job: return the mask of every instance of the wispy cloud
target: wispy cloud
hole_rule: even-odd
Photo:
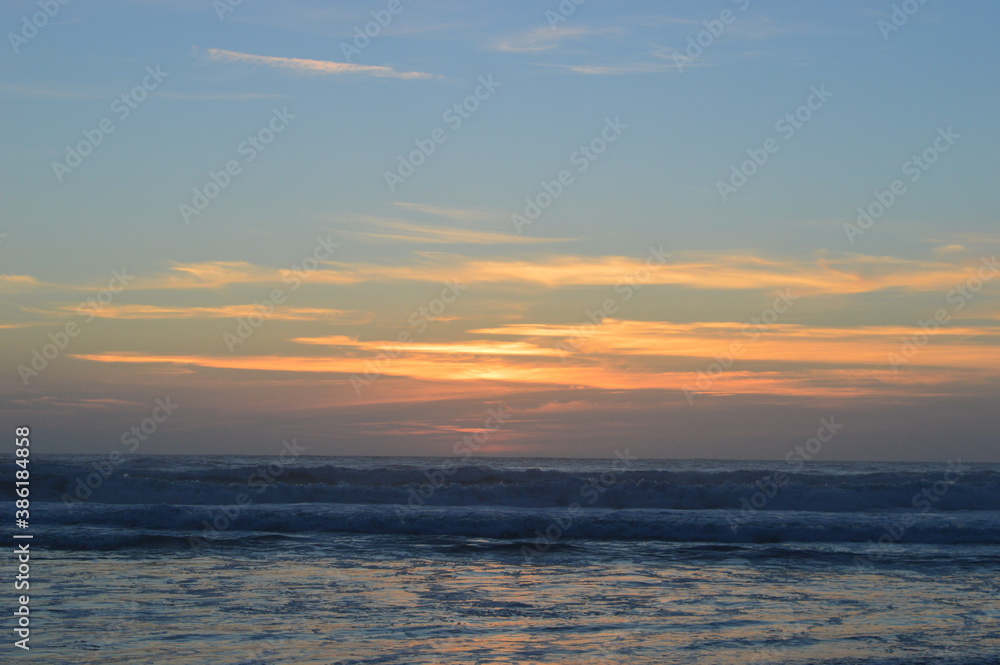
[[[87,90],[61,87],[15,84],[2,84],[0,88],[0,94],[19,98],[65,100],[102,99],[113,97],[115,93],[109,90],[104,91],[95,89]],[[221,92],[199,93],[165,92],[155,91],[157,97],[190,101],[247,101],[272,98],[280,98],[284,95],[266,93],[247,93],[235,92],[229,93]]]
[[[559,64],[548,64],[544,66],[565,69],[574,73],[589,75],[622,75],[648,73],[661,73],[673,71],[678,71],[676,65],[659,62],[651,62],[627,65],[581,65]]]
[[[578,41],[592,36],[624,34],[624,30],[616,27],[592,28],[582,26],[572,27],[540,27],[497,40],[492,44],[495,50],[510,52],[535,52],[546,51],[558,48],[561,44],[567,41]]]
[[[23,291],[32,290],[45,285],[32,276],[24,275],[0,275],[0,291],[10,292],[13,291]]]
[[[102,99],[108,96],[95,90],[70,89],[66,87],[56,87],[41,85],[11,84],[1,84],[0,89],[0,94],[13,97],[39,99],[65,99],[69,100],[88,99]]]
[[[705,66],[705,62],[692,60],[683,54],[666,47],[657,47],[650,51],[636,54],[628,60],[621,60],[616,63],[606,62],[577,64],[573,63],[535,63],[541,66],[561,69],[576,73],[586,75],[622,75],[652,73],[677,72],[682,70],[678,68],[676,58],[680,57],[684,59],[686,66]]]
[[[406,221],[373,217],[358,218],[368,223],[386,229],[386,231],[343,231],[346,233],[370,239],[427,244],[468,244],[491,245],[517,244],[521,245],[554,243],[571,241],[573,239],[557,238],[529,237],[503,233],[418,224]]]
[[[619,391],[652,390],[683,391],[700,379],[699,372],[688,369],[668,370],[642,366],[613,358],[596,358],[562,361],[527,347],[479,347],[464,349],[458,343],[455,354],[432,348],[400,350],[386,368],[385,375],[419,381],[422,390],[437,383],[462,384],[464,392],[471,394],[484,384],[505,383],[509,385],[590,388]],[[719,395],[750,394],[839,397],[884,396],[914,396],[937,394],[948,384],[969,391],[994,376],[980,369],[922,368],[920,372],[897,372],[882,364],[874,367],[802,367],[755,371],[743,369],[720,373],[703,392]],[[370,371],[371,352],[358,355],[355,348],[334,356],[248,355],[244,356],[196,355],[166,355],[131,352],[111,352],[71,355],[80,360],[103,363],[121,363],[251,371],[341,375],[346,384],[347,375]]]
[[[263,99],[283,98],[285,95],[262,93],[183,93],[163,92],[158,93],[161,97],[188,101],[249,101]]]
[[[212,48],[205,51],[206,58],[218,62],[243,64],[288,70],[298,75],[362,75],[386,78],[417,79],[442,78],[430,73],[411,71],[399,71],[391,67],[367,65],[342,62],[267,56],[257,55]]]
[[[584,335],[578,326],[538,324],[510,324],[499,327],[469,330],[469,334],[511,336],[537,340],[565,339],[573,341],[569,349],[582,356],[600,356],[613,357],[633,356],[673,358],[688,357],[709,359],[724,353],[734,342],[745,346],[740,362],[769,362],[772,368],[778,364],[799,363],[810,366],[885,366],[891,353],[899,353],[902,338],[923,333],[918,326],[864,326],[851,328],[814,326],[798,324],[775,324],[762,328],[730,321],[682,323],[605,319],[600,326],[590,326]],[[913,366],[1000,371],[1000,355],[991,352],[1000,338],[1000,328],[993,326],[959,326],[938,330],[934,345],[928,345],[913,362]]]
[[[557,356],[562,354],[559,349],[542,347],[526,342],[512,342],[489,340],[468,340],[459,342],[425,343],[410,343],[405,346],[407,353],[424,354],[446,354],[456,356],[479,355],[492,356],[496,355],[535,356]],[[292,342],[333,347],[354,348],[374,353],[383,350],[386,342],[378,341],[362,341],[342,335],[329,335],[331,336],[295,338]]]
[[[93,310],[97,317],[112,319],[133,320],[177,319],[219,319],[247,317],[260,311],[254,304],[211,306],[164,306],[135,304],[123,305],[112,304]],[[369,316],[361,316],[342,310],[323,308],[281,307],[267,314],[269,319],[292,321],[331,321],[356,323],[369,320]],[[72,314],[78,311],[76,307],[65,306],[53,312],[39,309],[27,309],[26,311],[41,313]]]
[[[780,22],[764,16],[755,18],[744,17],[727,28],[727,35],[739,39],[754,41],[768,40],[773,38],[790,34],[804,35],[812,33],[816,30],[809,25]]]
[[[504,218],[504,214],[498,211],[493,211],[478,209],[456,208],[452,208],[409,202],[397,202],[393,205],[406,209],[430,215],[465,220],[495,220]]]
[[[448,252],[416,252],[416,262],[406,265],[327,261],[310,274],[310,283],[334,285],[400,281],[441,282],[458,277],[464,283],[533,284],[551,287],[614,285],[640,270],[649,272],[648,284],[676,285],[699,290],[765,290],[789,287],[795,294],[862,294],[894,289],[916,292],[945,292],[974,275],[981,262],[955,253],[940,254],[936,259],[905,259],[846,253],[821,255],[812,259],[770,258],[747,253],[674,252],[670,263],[649,267],[645,257],[569,255],[559,254],[531,259],[475,258]],[[130,289],[207,289],[239,284],[280,283],[287,271],[243,262],[220,261],[176,264],[167,272],[137,278]],[[393,222],[401,237],[411,241],[482,244],[515,241],[503,233],[421,226],[403,221]],[[53,290],[88,291],[94,286],[47,284],[25,275],[0,275],[0,290],[17,291]]]

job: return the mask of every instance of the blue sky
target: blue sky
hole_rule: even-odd
[[[921,459],[946,454],[941,442],[959,431],[970,456],[989,456],[995,397],[996,285],[988,282],[955,316],[957,322],[900,372],[873,380],[887,363],[869,357],[875,335],[890,353],[1000,241],[993,182],[998,151],[996,6],[992,3],[792,2],[584,2],[558,23],[559,2],[407,2],[358,54],[342,47],[391,3],[244,2],[221,15],[210,2],[69,2],[28,39],[15,38],[40,4],[11,1],[0,14],[4,30],[2,199],[5,396],[13,411],[51,418],[64,450],[104,451],[119,430],[167,390],[200,404],[166,426],[146,452],[261,452],[290,428],[328,453],[441,454],[444,437],[472,428],[489,404],[504,402],[523,416],[488,453],[606,456],[601,442],[626,430],[644,456],[778,457],[797,433],[774,420],[805,412],[854,414],[855,438],[834,456]],[[714,328],[662,328],[703,324],[739,326],[759,314],[791,283],[803,294],[773,333],[810,341],[799,356],[762,349],[688,405],[682,388],[713,362]],[[350,381],[377,350],[361,344],[391,340],[451,277],[475,285],[418,342],[457,347],[414,347],[358,400]],[[627,276],[640,269],[651,245],[674,254],[573,359],[582,373],[561,375],[546,364],[561,327],[579,324]],[[315,275],[289,303],[234,352],[219,343],[245,307],[283,285],[281,272],[312,254],[318,237],[332,237],[338,252]],[[18,369],[74,314],[73,305],[99,291],[123,265],[136,278],[77,340],[27,385]],[[907,189],[852,245],[844,227],[898,178]],[[573,182],[520,234],[510,219],[566,169]],[[390,190],[384,176],[440,127],[447,136],[405,182]],[[233,160],[240,171],[189,224],[179,209]],[[725,201],[717,185],[772,138],[779,149]],[[58,178],[52,166],[105,120],[115,125],[78,167]],[[239,406],[249,385],[271,385],[306,414]],[[956,137],[915,182],[904,173],[904,164],[947,132]],[[621,133],[581,173],[572,156],[617,120]],[[475,93],[483,76],[498,84],[456,128],[444,119],[446,111]],[[775,127],[819,89],[831,93],[789,137]],[[268,126],[277,111],[286,124],[250,163],[239,146]],[[684,334],[694,341],[640,351],[613,341],[635,335],[673,339]],[[149,79],[149,69],[167,74],[123,117],[120,98]],[[815,341],[847,329],[856,346],[817,356]],[[735,436],[724,422],[757,413],[753,436]],[[662,441],[664,417],[686,434],[683,441]],[[301,369],[304,356],[331,362],[324,372]],[[447,358],[451,373],[436,375],[425,358]],[[542,366],[510,368],[504,363],[536,356]],[[685,51],[701,32],[705,48],[693,59]],[[324,438],[335,423],[350,422],[343,437]],[[601,414],[606,425],[582,424],[581,413]],[[952,401],[969,414],[956,426]],[[234,356],[261,359],[236,368]],[[462,384],[463,367],[481,368]],[[966,354],[987,354],[979,368]],[[636,375],[631,389],[616,376]]]

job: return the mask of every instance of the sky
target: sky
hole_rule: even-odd
[[[612,457],[619,448],[649,458],[781,459],[816,435],[822,418],[839,426],[816,460],[998,460],[1000,377],[1000,234],[996,193],[998,56],[996,3],[720,0],[700,3],[591,0],[291,2],[154,0],[15,1],[0,8],[0,183],[0,394],[5,424],[33,426],[39,452],[277,454],[293,438],[315,455],[453,455],[460,441],[479,456]]]

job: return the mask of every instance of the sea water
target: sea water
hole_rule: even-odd
[[[1000,465],[949,463],[810,463],[791,468],[784,462],[553,459],[338,458],[334,457],[136,456],[110,463],[106,456],[35,456],[32,465],[31,651],[13,654],[13,631],[2,662],[214,665],[410,663],[719,663],[1000,663]]]

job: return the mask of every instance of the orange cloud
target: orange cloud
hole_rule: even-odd
[[[86,309],[87,314],[93,312],[96,316],[111,319],[141,320],[148,319],[205,319],[246,317],[259,312],[258,308],[251,304],[216,306],[179,306],[173,307],[150,305],[120,305],[110,304],[97,309]],[[267,319],[297,321],[348,321],[355,322],[367,320],[367,317],[359,317],[344,310],[317,308],[294,308],[279,305],[267,314]],[[76,307],[64,307],[59,313],[77,313]]]
[[[559,350],[541,347],[524,342],[501,342],[490,340],[471,340],[469,341],[433,343],[417,343],[413,342],[394,347],[402,350],[408,354],[431,353],[437,354],[466,355],[512,355],[535,356],[553,356],[562,354]],[[294,338],[293,342],[338,347],[352,347],[371,352],[381,351],[387,347],[387,343],[383,341],[360,342],[350,337],[338,335],[308,338]]]
[[[797,362],[815,366],[835,364],[884,366],[891,363],[890,354],[899,354],[905,338],[922,336],[920,327],[882,326],[835,328],[787,324],[775,324],[765,328],[735,322],[673,323],[607,319],[600,326],[578,326],[519,324],[469,331],[474,334],[512,335],[525,337],[558,338],[563,340],[558,346],[566,352],[578,355],[626,356],[630,355],[711,358],[729,354],[739,361]],[[979,369],[1000,369],[1000,354],[995,353],[1000,338],[1000,327],[944,327],[933,333],[913,357],[911,365]]]
[[[0,275],[0,290],[10,292],[34,289],[45,285],[34,277],[26,275],[6,275]]]
[[[797,295],[822,294],[853,294],[892,289],[945,292],[974,274],[980,262],[950,262],[909,260],[848,254],[835,258],[822,257],[812,261],[766,259],[746,254],[706,255],[695,253],[679,254],[663,263],[651,259],[619,256],[588,257],[559,255],[537,260],[475,259],[447,253],[426,252],[417,254],[422,263],[415,265],[384,265],[327,261],[325,267],[309,273],[309,282],[324,284],[352,284],[365,282],[416,281],[441,282],[455,278],[464,283],[532,283],[550,287],[622,284],[629,279],[646,284],[668,284],[700,289],[736,290],[789,288]],[[279,282],[286,271],[256,267],[243,261],[175,265],[168,274],[136,283],[144,288],[216,288],[225,284]]]
[[[565,242],[572,240],[567,238],[550,238],[522,236],[495,232],[418,224],[406,221],[368,216],[361,216],[354,218],[368,224],[396,231],[394,232],[356,231],[349,233],[371,239],[388,240],[424,244],[476,244],[481,245],[526,244],[543,244]],[[416,206],[420,210],[442,210],[428,206]],[[451,213],[446,210],[441,213],[457,215],[467,211],[458,210]]]
[[[736,366],[728,371],[713,373],[707,365],[703,370],[660,371],[611,357],[576,358],[563,363],[536,353],[506,355],[495,348],[475,346],[472,350],[457,344],[449,354],[447,343],[400,350],[389,347],[375,355],[313,356],[231,356],[159,355],[117,352],[75,355],[78,359],[109,363],[166,364],[217,369],[343,374],[373,382],[380,377],[400,377],[422,381],[481,385],[485,382],[569,388],[592,388],[623,391],[644,389],[691,390],[715,394],[764,394],[839,397],[934,394],[937,386],[947,383],[969,385],[988,379],[996,374],[964,361],[962,367],[932,368],[914,366],[897,372],[883,362],[875,367],[806,367],[791,369],[752,371]],[[342,342],[345,347],[353,346],[346,337]],[[345,388],[350,385],[345,375]]]
[[[464,284],[530,284],[553,288],[577,286],[615,286],[627,283],[673,285],[702,290],[759,290],[790,289],[795,296],[823,294],[857,294],[896,289],[918,292],[945,292],[975,275],[981,261],[911,260],[853,254],[820,257],[813,260],[771,259],[745,254],[674,253],[670,258],[655,254],[659,249],[645,257],[556,255],[530,260],[472,258],[441,252],[416,252],[417,262],[409,265],[321,261],[318,268],[307,272],[303,280],[311,284],[342,285],[369,283],[458,281]],[[263,267],[240,261],[219,261],[173,265],[166,273],[136,278],[129,290],[155,290],[218,289],[226,286],[256,284],[267,286],[290,284],[295,275],[292,270]],[[432,237],[478,243],[487,238],[481,232],[426,229]],[[28,290],[42,285],[31,276],[0,276],[0,287]],[[43,285],[49,288],[62,288],[75,291],[94,289],[77,285]]]

